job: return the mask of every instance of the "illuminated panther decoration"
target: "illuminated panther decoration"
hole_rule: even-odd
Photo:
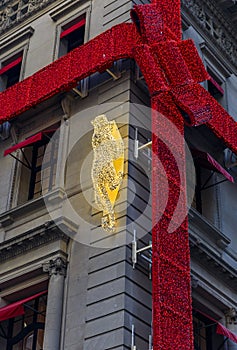
[[[94,132],[92,138],[92,144],[94,155],[91,174],[92,178],[95,195],[95,202],[98,208],[103,211],[103,214],[101,222],[102,228],[108,232],[115,232],[115,222],[114,205],[122,181],[123,175],[124,151],[124,144],[115,121],[110,122],[105,115],[99,115],[91,122],[94,127]]]

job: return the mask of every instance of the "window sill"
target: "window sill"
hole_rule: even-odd
[[[35,211],[40,209],[44,207],[44,200],[42,196],[41,197],[31,200],[28,201],[23,204],[19,205],[0,215],[0,223],[2,227],[6,227],[12,224],[22,216],[28,216]]]

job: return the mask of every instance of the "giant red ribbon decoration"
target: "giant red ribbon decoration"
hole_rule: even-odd
[[[14,117],[60,92],[69,90],[76,86],[80,80],[97,71],[101,72],[110,67],[113,62],[122,58],[134,58],[142,71],[151,94],[152,110],[153,152],[155,156],[153,160],[152,194],[153,246],[153,349],[174,350],[193,350],[190,274],[190,257],[188,237],[188,225],[186,211],[186,188],[182,185],[185,174],[185,162],[184,141],[177,145],[159,118],[159,112],[177,127],[178,131],[183,135],[185,122],[191,126],[199,125],[205,123],[232,151],[237,152],[237,124],[233,119],[199,83],[209,78],[195,47],[191,40],[181,41],[181,19],[180,0],[154,0],[151,4],[135,6],[131,13],[134,24],[120,24],[105,32],[82,46],[77,48],[71,52],[0,94],[1,123]],[[168,201],[164,212],[160,213],[159,199],[163,194],[163,179],[158,170],[158,157],[164,168],[169,185],[169,192]],[[178,202],[181,200],[184,219],[183,223],[170,234],[168,229]],[[159,137],[160,129],[176,148],[183,168],[181,173],[171,152]],[[188,118],[184,119],[184,112]]]

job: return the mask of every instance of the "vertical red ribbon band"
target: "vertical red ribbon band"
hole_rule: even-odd
[[[167,134],[165,127],[164,117],[160,118],[160,113],[167,118],[167,127],[169,127],[169,122],[172,122],[183,137],[184,129],[183,119],[176,107],[173,103],[169,95],[158,95],[152,98],[153,163],[152,184],[152,209],[153,225],[152,236],[153,258],[152,268],[153,274],[152,278],[153,332],[153,350],[175,350],[173,349],[186,350],[193,350],[193,344],[192,313],[191,298],[190,273],[190,260],[188,226],[186,210],[186,202],[185,179],[180,179],[186,173],[185,164],[185,152],[184,137],[182,143],[178,144],[175,135],[169,137],[169,145],[171,145],[172,153],[163,141],[165,137],[162,134],[162,140],[159,136],[163,130]],[[177,223],[178,227],[171,233],[169,228],[178,202],[181,204],[179,216],[184,218],[182,224]],[[169,189],[167,205],[165,211],[159,206],[162,198],[167,195],[167,187],[166,182],[168,179]],[[178,168],[174,153],[179,155],[179,166]],[[161,164],[164,167],[166,178],[160,168]]]

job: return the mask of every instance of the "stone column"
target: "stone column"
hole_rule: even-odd
[[[236,309],[232,308],[228,310],[225,315],[226,317],[226,325],[228,329],[232,332],[237,335],[237,313]],[[227,342],[228,342],[228,350],[237,350],[237,343],[234,342],[229,339]]]
[[[44,338],[44,350],[59,350],[60,348],[61,329],[62,317],[63,304],[64,286],[64,280],[66,273],[66,262],[61,258],[59,257],[54,260],[50,260],[49,263],[44,264],[43,267],[44,272],[48,272],[50,277],[48,289],[48,295],[46,316],[46,320]]]

